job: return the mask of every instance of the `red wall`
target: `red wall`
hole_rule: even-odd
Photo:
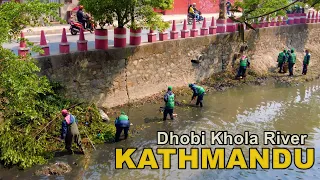
[[[196,6],[201,12],[202,13],[218,13],[219,11],[219,1],[221,0],[174,0],[174,7],[172,10],[168,10],[164,12],[165,15],[178,14],[187,14],[188,6],[190,4],[194,3],[198,4]],[[235,0],[230,0],[231,3],[235,2],[233,1]]]

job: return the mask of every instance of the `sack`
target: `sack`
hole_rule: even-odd
[[[288,69],[288,63],[286,63],[288,62],[284,63],[283,68],[284,73],[287,73]]]

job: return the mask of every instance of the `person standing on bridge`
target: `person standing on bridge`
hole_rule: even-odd
[[[84,150],[82,146],[80,134],[78,128],[78,120],[71,114],[65,109],[61,111],[62,115],[64,118],[62,122],[61,136],[62,137],[60,138],[65,140],[65,147],[67,151],[71,154],[73,153],[72,148],[71,150],[72,145],[72,141],[74,141],[80,149],[83,154],[84,152]]]
[[[293,47],[291,50],[291,54],[290,52],[288,60],[289,66],[289,76],[293,76],[293,69],[296,62],[296,55],[294,51],[295,51]]]
[[[303,70],[302,74],[305,75],[307,74],[307,69],[310,61],[311,55],[309,52],[309,50],[305,50],[306,55],[304,56],[303,65]]]
[[[193,89],[193,95],[190,102],[191,104],[194,99],[195,101],[196,96],[197,98],[196,106],[200,105],[200,107],[203,107],[203,98],[205,94],[205,89],[203,87],[195,85],[196,84],[189,84],[189,89],[190,87],[192,91]]]
[[[279,73],[283,73],[283,67],[286,60],[286,50],[284,50],[284,51],[279,53],[278,58],[277,60],[279,69]]]
[[[116,118],[115,123],[116,131],[115,138],[115,142],[118,142],[120,140],[120,136],[122,132],[123,131],[124,131],[125,139],[127,139],[128,135],[128,133],[130,125],[129,117],[126,115],[124,111],[122,111],[119,117]]]
[[[163,114],[163,119],[164,121],[167,120],[167,116],[169,113],[171,120],[174,120],[173,109],[174,111],[175,101],[175,96],[173,92],[172,91],[172,86],[170,86],[169,85],[168,90],[164,97],[165,105],[164,111]]]

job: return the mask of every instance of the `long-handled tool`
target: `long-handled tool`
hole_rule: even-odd
[[[96,150],[96,149],[93,143],[89,137],[86,130],[84,130],[87,137],[94,150]]]

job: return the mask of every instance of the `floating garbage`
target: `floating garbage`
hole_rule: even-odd
[[[35,175],[36,174],[37,176],[46,175],[44,176],[58,175],[58,176],[63,174],[71,172],[72,169],[71,166],[66,163],[61,162],[57,162],[57,163],[49,165],[44,167],[40,170],[36,171]]]

